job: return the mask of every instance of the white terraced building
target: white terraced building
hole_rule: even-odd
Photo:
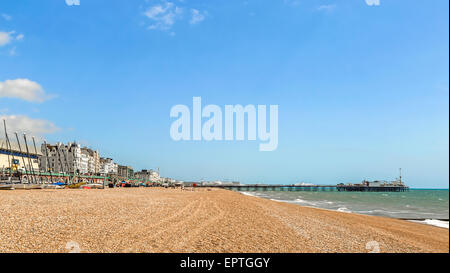
[[[153,170],[143,170],[139,172],[137,172],[134,174],[135,178],[145,180],[156,182],[160,181],[160,177],[159,173]]]
[[[82,152],[87,154],[88,158],[88,173],[93,174],[99,174],[100,170],[100,159],[99,152],[88,148],[82,148]]]
[[[82,174],[88,174],[89,172],[89,154],[86,150],[82,149],[81,151],[80,172]]]
[[[113,159],[109,158],[101,158],[99,159],[100,165],[99,172],[101,175],[116,174],[118,173],[118,164],[114,163]]]
[[[41,148],[41,152],[43,156],[41,160],[41,170],[46,171],[71,173],[75,173],[88,175],[96,175],[100,173],[100,157],[98,152],[88,148],[82,147],[78,144],[69,142],[68,144],[58,143],[54,145],[42,144]]]
[[[84,166],[82,162],[83,161],[82,157],[81,146],[76,143],[69,143],[65,145],[59,142],[54,145],[46,144],[48,145],[42,144],[41,149],[42,156],[41,161],[41,167],[40,165],[42,171],[49,171],[57,173],[65,172],[66,173],[78,173],[82,174],[85,170],[87,173],[87,161]]]

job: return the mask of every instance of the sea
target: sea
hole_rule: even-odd
[[[441,227],[449,229],[449,190],[427,189],[411,189],[407,192],[313,192],[299,191],[295,192],[281,191],[251,191],[241,192],[244,194],[269,199],[280,202],[285,202],[305,206],[333,210],[345,213],[353,213],[387,217],[408,220]]]

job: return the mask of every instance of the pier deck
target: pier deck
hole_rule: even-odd
[[[402,192],[410,190],[405,186],[382,186],[376,187],[339,185],[266,185],[256,184],[254,185],[203,185],[198,187],[206,187],[219,188],[236,191],[309,191],[316,192],[320,191],[327,192],[331,192],[335,191],[342,192],[352,191],[365,192]]]

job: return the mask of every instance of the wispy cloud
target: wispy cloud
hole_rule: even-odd
[[[22,34],[18,34],[15,39],[19,41],[23,40],[25,36]]]
[[[12,20],[12,16],[8,15],[9,14],[2,13],[1,16],[4,20],[8,21]]]
[[[366,4],[370,6],[379,6],[380,4],[380,0],[365,0]]]
[[[150,7],[145,11],[144,15],[152,21],[152,24],[147,28],[151,29],[168,30],[175,24],[176,20],[180,19],[183,12],[183,8],[177,7],[173,2],[164,2]]]
[[[336,4],[329,4],[327,5],[321,5],[317,7],[317,10],[320,11],[325,11],[330,12],[334,10],[335,8],[336,10]]]
[[[16,56],[17,55],[16,48],[15,46],[13,47],[9,50],[9,55],[12,56]]]
[[[202,22],[205,18],[205,14],[207,13],[203,13],[196,9],[191,9],[191,15],[190,24],[196,24]]]
[[[66,4],[66,5],[71,6],[80,6],[81,2],[80,4],[80,0],[65,0]]]
[[[143,14],[150,20],[150,25],[146,28],[153,30],[157,30],[168,31],[171,36],[175,36],[175,32],[171,30],[177,22],[182,22],[192,24],[197,24],[205,20],[207,15],[207,11],[201,11],[197,9],[186,6],[185,2],[179,0],[177,5],[173,2],[163,0],[159,3],[151,6],[146,9]]]
[[[45,101],[53,97],[45,93],[42,87],[37,83],[27,79],[16,79],[14,80],[7,80],[3,82],[0,82],[0,98],[16,98],[31,102],[35,102],[40,103]]]

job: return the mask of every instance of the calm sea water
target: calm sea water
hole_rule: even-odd
[[[301,205],[340,211],[363,214],[405,219],[438,220],[449,220],[449,190],[421,190],[412,189],[408,192],[401,192],[397,193],[391,192],[383,192],[379,193],[373,192],[296,192],[270,191],[265,192],[259,191],[243,192],[246,194],[270,199],[278,201],[287,202]]]

